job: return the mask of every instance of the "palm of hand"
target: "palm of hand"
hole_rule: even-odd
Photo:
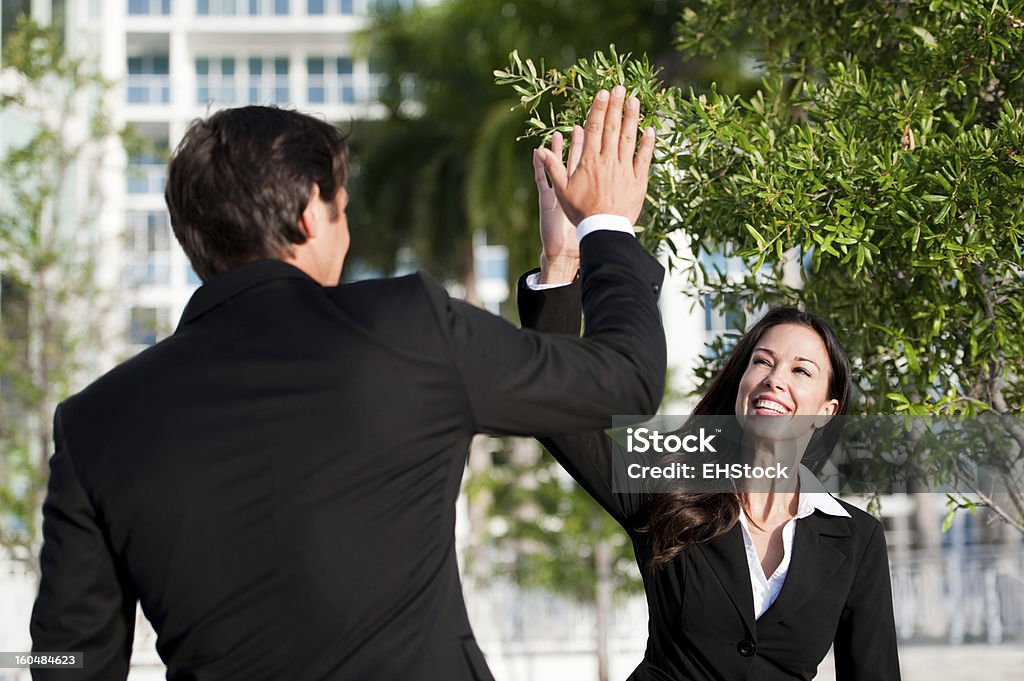
[[[539,191],[540,217],[540,228],[544,254],[549,258],[563,257],[572,258],[579,258],[579,245],[575,226],[569,221],[557,200],[553,188],[546,186]]]
[[[575,227],[566,216],[546,175],[543,164],[535,154],[534,159],[535,178],[538,190],[541,237],[544,257],[549,260],[558,259],[579,259],[579,244]],[[561,158],[564,144],[561,134],[556,132],[552,139],[552,151]],[[574,144],[569,160],[569,173],[574,171],[579,159],[579,144]]]

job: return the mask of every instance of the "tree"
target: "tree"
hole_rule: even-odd
[[[109,87],[86,61],[66,52],[60,30],[21,19],[3,47],[0,98],[0,113],[6,125],[24,130],[20,139],[4,139],[10,146],[0,151],[0,324],[0,546],[13,557],[31,564],[38,576],[39,521],[48,477],[48,459],[52,449],[51,419],[56,405],[95,363],[105,345],[106,303],[96,279],[97,256],[102,244],[94,221],[104,199],[95,182],[111,149],[121,148],[117,131],[105,115],[103,99]]]
[[[1019,3],[970,1],[808,0],[784,6],[724,0],[705,0],[682,14],[678,44],[684,55],[707,54],[740,43],[752,50],[764,72],[761,88],[751,96],[723,95],[716,88],[690,93],[660,85],[646,59],[601,54],[561,71],[548,71],[517,58],[497,79],[517,87],[533,117],[530,130],[539,136],[578,121],[595,89],[621,81],[640,96],[649,122],[661,128],[644,238],[653,248],[675,232],[685,234],[697,260],[674,256],[692,283],[727,309],[743,313],[777,303],[799,303],[827,317],[839,328],[855,365],[861,414],[905,414],[919,432],[908,439],[905,454],[931,482],[959,484],[1010,524],[1024,531],[1024,431],[1019,418],[1024,412],[1024,334],[1020,331],[1024,300],[1024,21]],[[988,413],[984,436],[956,455],[919,431],[929,418],[973,419]],[[744,258],[749,272],[741,282],[729,282],[699,258],[715,251]],[[1005,491],[997,498],[973,476],[972,467],[985,464]],[[564,92],[566,103],[557,114],[548,113],[548,101]],[[975,502],[953,493],[953,509]],[[784,274],[795,265],[800,281],[791,283]],[[705,380],[714,370],[714,361],[701,372]]]
[[[630,48],[660,55],[670,51],[672,20],[684,6],[682,0],[621,0],[541,2],[534,0],[450,0],[407,10],[383,11],[377,15],[363,37],[363,46],[377,69],[387,75],[382,99],[388,112],[383,122],[360,125],[354,138],[353,202],[351,206],[353,229],[366,236],[356,242],[354,255],[368,260],[387,272],[392,268],[397,245],[413,247],[422,266],[436,274],[471,284],[472,238],[478,232],[510,248],[510,271],[535,266],[539,253],[530,146],[516,140],[526,117],[515,109],[516,98],[493,84],[492,72],[516,46],[563,66],[606,43],[608,35],[621,35]]]
[[[499,555],[492,568],[495,573],[511,578],[520,588],[534,588],[562,595],[580,603],[593,604],[595,613],[596,651],[599,681],[609,681],[609,644],[614,597],[641,592],[642,584],[629,538],[614,519],[597,506],[596,502],[563,471],[551,457],[532,441],[505,438],[495,456],[494,466],[481,475],[471,478],[467,491],[471,500],[486,494],[490,503],[489,542]],[[470,561],[478,559],[478,552],[469,556]]]

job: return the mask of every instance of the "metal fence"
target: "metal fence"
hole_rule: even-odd
[[[905,556],[891,556],[891,562],[894,602],[898,634],[901,640],[913,642],[944,642],[954,645],[971,642],[999,643],[1024,640],[1024,551],[1021,547],[993,545],[972,545],[961,548],[912,553]]]
[[[990,644],[1024,642],[1024,546],[991,545],[970,545],[958,548],[890,555],[890,562],[897,633],[903,644],[940,643],[955,645],[980,642]],[[594,605],[576,602],[550,593],[526,590],[505,582],[493,582],[484,590],[467,590],[467,602],[478,638],[507,650],[543,647],[593,649],[596,633]],[[647,636],[647,607],[642,594],[617,600],[611,616],[612,648],[643,648]]]

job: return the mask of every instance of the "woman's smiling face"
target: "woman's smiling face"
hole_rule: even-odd
[[[825,345],[816,331],[802,324],[779,324],[768,329],[756,344],[741,380],[736,396],[735,413],[741,424],[747,424],[749,417],[808,416],[831,416],[838,409],[838,401],[828,396],[831,366]],[[821,426],[813,419],[799,419],[809,425]],[[752,419],[756,422],[764,419]]]

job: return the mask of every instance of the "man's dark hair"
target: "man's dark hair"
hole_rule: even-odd
[[[319,187],[320,200],[332,203],[346,179],[348,150],[345,135],[329,123],[298,112],[263,106],[250,106],[219,111],[208,118],[193,122],[171,157],[165,194],[173,230],[198,275],[204,280],[247,261],[259,259],[279,259],[292,255],[292,244],[303,244],[307,238],[298,224],[314,183]]]

